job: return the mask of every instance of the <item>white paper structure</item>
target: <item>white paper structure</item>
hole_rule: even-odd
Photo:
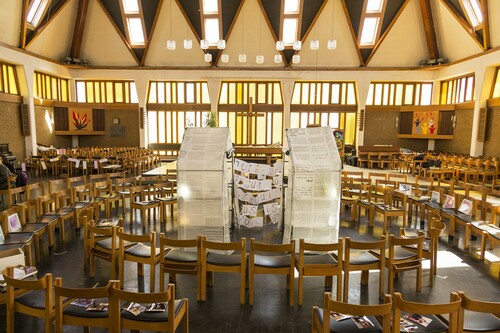
[[[287,141],[289,152],[285,165],[285,173],[288,177],[288,185],[285,196],[285,223],[283,243],[287,243],[292,239],[297,241],[302,238],[307,242],[316,243],[333,243],[338,241],[340,202],[341,195],[340,178],[342,165],[336,144],[330,127],[317,127],[313,128],[287,129]]]
[[[200,235],[205,235],[209,241],[229,242],[230,212],[230,200],[228,182],[231,174],[229,161],[226,157],[226,153],[232,149],[229,128],[187,128],[181,146],[178,159],[177,170],[178,214],[178,220],[180,224],[178,234],[178,239],[192,239]]]

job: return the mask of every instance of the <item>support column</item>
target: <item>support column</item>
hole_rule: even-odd
[[[147,104],[147,92],[149,79],[142,77],[135,77],[135,83],[137,92],[139,107],[137,111],[138,113],[138,121],[140,116],[140,108],[142,107],[144,111],[144,127],[141,129],[139,126],[139,133],[140,141],[139,143],[140,147],[147,147],[149,142],[148,141],[147,129],[149,125],[148,123],[147,110],[146,106]]]
[[[284,129],[287,129],[290,128],[290,121],[291,115],[290,117],[291,109],[291,103],[293,95],[293,91],[295,80],[282,80],[282,87],[284,100],[283,101],[283,107],[284,105],[283,114],[283,123]],[[283,135],[285,135],[285,130],[283,130]],[[282,138],[282,143],[284,140],[284,138]]]
[[[218,109],[218,100],[219,92],[221,84],[221,80],[217,79],[208,79],[207,82],[210,100],[211,108],[211,113],[213,113],[217,115]],[[218,117],[217,120],[218,122]]]
[[[26,64],[23,66],[16,66],[17,75],[19,82],[20,93],[23,98],[23,104],[26,104],[28,107],[28,115],[29,119],[30,135],[25,137],[25,145],[26,157],[32,155],[36,155],[37,149],[37,144],[35,120],[35,111],[33,97],[33,87],[34,67],[30,64]]]
[[[358,105],[357,116],[359,116],[361,108],[365,110],[365,120],[366,118],[366,101],[368,94],[371,81],[370,79],[366,79],[362,80],[358,80],[357,84],[358,86]],[[356,150],[358,150],[358,147],[364,145],[364,131],[365,130],[361,131],[358,130],[356,144],[357,142]],[[357,128],[359,128],[359,123],[358,121]]]

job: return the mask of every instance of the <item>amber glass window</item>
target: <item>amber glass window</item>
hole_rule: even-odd
[[[345,144],[354,144],[356,133],[356,121],[357,99],[356,90],[354,82],[341,82],[308,81],[304,82],[295,82],[291,105],[290,122],[290,128],[304,128],[310,126],[330,126],[331,128],[344,130]]]
[[[105,80],[76,80],[76,88],[77,102],[86,103],[138,103],[138,100],[135,82],[131,81]]]
[[[19,86],[15,66],[10,64],[0,62],[0,66],[1,70],[0,75],[0,92],[10,94],[19,95]]]
[[[34,96],[41,99],[47,99],[68,102],[70,101],[69,94],[69,80],[55,76],[38,72],[34,72]]]
[[[493,85],[492,93],[490,98],[500,98],[500,67],[497,67],[496,70],[495,79]]]
[[[162,81],[150,81],[148,92],[148,143],[181,143],[184,133],[186,127],[204,127],[211,108],[207,82]]]
[[[441,81],[440,92],[440,104],[455,104],[473,101],[474,99],[474,74],[467,75],[447,80]]]
[[[268,81],[270,82],[254,82],[242,81],[240,82],[223,82],[220,90],[218,110],[218,118],[219,126],[224,127],[229,127],[231,132],[232,140],[236,145],[269,145],[275,143],[281,143],[283,135],[283,100],[281,86],[280,82]]]
[[[366,105],[431,105],[433,85],[432,83],[412,82],[371,82],[367,98]]]

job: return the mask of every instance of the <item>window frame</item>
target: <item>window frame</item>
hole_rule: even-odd
[[[49,74],[38,71],[34,71],[34,91],[33,93],[35,97],[42,99],[47,99],[60,101],[65,102],[70,102],[70,92],[69,79],[64,78]],[[63,94],[63,81],[66,85],[66,94]],[[54,93],[54,82],[56,86],[56,90]],[[46,83],[48,79],[50,82]]]
[[[207,40],[209,44],[209,49],[217,49],[217,41],[223,39],[223,30],[222,13],[222,9],[221,0],[216,0],[218,9],[217,13],[212,13],[204,14],[204,0],[199,0],[200,6],[201,29],[202,35],[202,39]],[[217,19],[218,23],[218,40],[215,41],[211,41],[206,38],[205,21],[208,19]]]
[[[31,11],[32,10],[36,0],[31,0],[29,5],[28,8],[25,19],[27,24],[27,27],[32,30],[35,30],[43,19],[47,12],[49,7],[52,0],[40,0],[38,7],[34,12],[33,17],[34,20],[38,13],[40,13],[36,22],[30,21],[29,22],[28,17]]]
[[[289,14],[285,13],[285,0],[281,0],[280,19],[280,24],[279,41],[283,41],[285,49],[292,49],[294,41],[300,41],[301,39],[300,33],[302,25],[302,17],[304,5],[304,0],[298,0],[298,12]],[[283,38],[284,34],[284,25],[285,19],[290,19],[288,18],[297,19],[297,27],[295,35],[295,40],[290,43],[285,42]]]
[[[439,105],[459,104],[474,101],[475,85],[475,73],[470,73],[440,81],[439,100]],[[467,99],[467,91],[469,91],[468,86],[470,77],[473,79],[473,85],[471,89],[472,95],[470,99]],[[443,103],[443,87],[446,86],[446,103]],[[462,89],[462,85],[465,83],[463,90],[464,94],[464,100],[460,100],[460,93]],[[450,90],[450,84],[451,86],[451,93]]]
[[[360,20],[360,24],[357,39],[357,43],[359,48],[370,49],[374,47],[377,43],[379,41],[384,17],[387,5],[387,0],[380,0],[383,2],[380,12],[367,12],[368,0],[364,0],[363,8]],[[376,30],[374,33],[373,43],[367,44],[361,44],[361,40],[365,24],[365,20],[368,18],[378,18],[378,22]]]
[[[482,4],[477,0],[460,0],[459,3],[462,9],[465,14],[467,20],[471,27],[476,31],[482,29],[484,25],[484,16]],[[478,17],[477,18],[477,14],[472,3],[472,1],[476,1],[476,3],[479,8],[482,18],[480,21]],[[475,20],[477,20],[479,24],[475,25],[474,26],[473,20],[474,22],[473,17],[472,19],[470,14],[474,15]],[[472,12],[471,14],[467,9],[468,6]]]
[[[146,30],[143,12],[142,7],[142,2],[139,0],[137,0],[139,11],[138,13],[126,13],[123,2],[125,0],[118,0],[122,16],[124,28],[126,35],[127,40],[131,48],[145,48],[148,41],[148,38]],[[144,42],[142,43],[137,43],[132,41],[130,28],[129,27],[129,19],[138,19],[141,21],[142,31]]]

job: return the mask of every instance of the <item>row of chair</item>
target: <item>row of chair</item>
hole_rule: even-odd
[[[447,332],[451,333],[474,332],[500,332],[500,303],[472,299],[463,292],[458,292],[451,292],[449,303],[421,303],[404,299],[401,293],[395,292],[393,296],[385,295],[383,304],[364,305],[344,303],[332,299],[330,293],[325,292],[323,308],[313,307],[312,314],[312,333],[341,332],[379,332],[383,333],[416,332]],[[335,317],[338,314],[347,314],[355,319],[351,319],[337,321]],[[413,328],[407,327],[404,323],[409,323]],[[361,327],[357,326],[356,321],[360,325],[366,325]]]
[[[21,313],[40,318],[45,320],[45,332],[53,332],[54,323],[55,321],[55,332],[62,333],[64,326],[81,326],[86,328],[93,327],[105,328],[112,332],[121,332],[121,329],[161,331],[174,333],[180,325],[185,333],[189,331],[188,312],[188,298],[175,300],[175,286],[170,283],[165,291],[154,293],[145,293],[121,290],[118,281],[111,280],[106,286],[90,288],[78,288],[63,286],[62,278],[58,277],[53,281],[52,274],[48,273],[39,279],[32,279],[20,280],[14,278],[14,267],[7,267],[2,273],[6,282],[7,312],[7,333],[13,333],[15,329],[15,313]],[[130,303],[137,303],[144,306],[154,303],[166,303],[166,311],[133,313],[129,312],[126,308]],[[99,311],[88,311],[81,303],[89,304],[93,302],[104,305]],[[76,304],[75,300],[79,300],[80,304]]]

